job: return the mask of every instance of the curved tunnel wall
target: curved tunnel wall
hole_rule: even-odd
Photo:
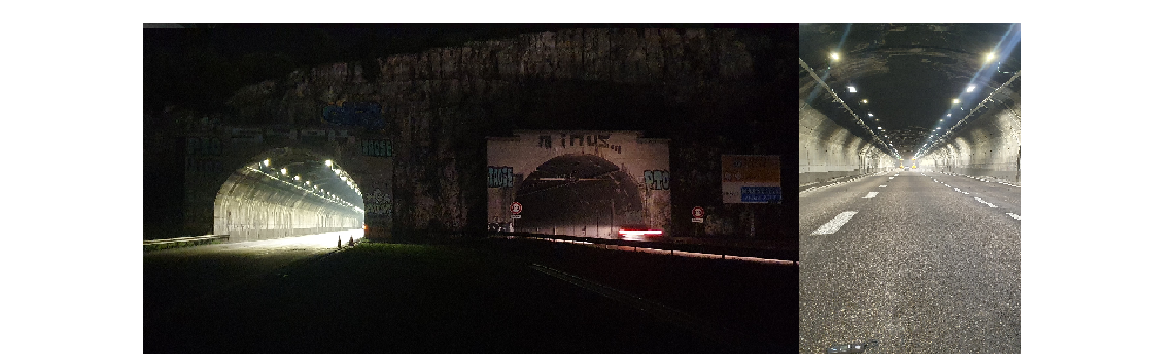
[[[305,190],[300,189],[281,181],[270,178],[263,173],[244,168],[232,175],[222,186],[215,199],[214,212],[214,233],[231,235],[230,242],[241,242],[284,237],[318,234],[327,232],[361,228],[364,218],[363,214],[349,207],[329,202]]]
[[[922,167],[940,171],[945,171],[974,176],[986,176],[1021,183],[1021,105],[1020,94],[1013,93],[1014,102],[1007,107],[1000,105],[986,115],[976,119],[941,146],[936,147],[921,160]]]
[[[855,135],[813,108],[805,105],[800,109],[799,118],[799,185],[825,181],[835,178],[891,169],[897,167],[897,161],[869,142]]]

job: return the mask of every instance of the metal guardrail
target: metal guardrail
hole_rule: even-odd
[[[230,239],[230,235],[206,235],[202,236],[183,237],[164,239],[152,239],[143,241],[144,251],[148,251],[178,247],[190,246],[214,243]]]
[[[700,244],[671,242],[656,242],[598,238],[557,235],[534,234],[523,232],[504,232],[495,234],[499,236],[560,240],[629,247],[638,248],[655,249],[726,256],[747,257],[782,260],[798,260],[798,251],[794,250],[759,248],[752,248],[730,245],[729,244],[737,240],[729,239],[709,239],[704,241],[711,243]],[[724,244],[709,244],[714,242]]]

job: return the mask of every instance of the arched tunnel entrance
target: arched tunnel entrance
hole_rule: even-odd
[[[254,158],[254,162],[235,170],[220,187],[214,201],[214,234],[229,235],[232,243],[284,237],[310,235],[361,228],[364,221],[364,206],[359,188],[356,183],[337,161],[319,156],[306,150],[281,148],[271,150]]]
[[[522,218],[514,220],[515,230],[537,233],[553,233],[563,235],[587,237],[617,238],[619,229],[623,225],[644,224],[642,220],[642,198],[636,181],[612,162],[600,157],[591,155],[566,155],[553,158],[539,166],[523,180],[516,193],[516,199],[523,207]]]

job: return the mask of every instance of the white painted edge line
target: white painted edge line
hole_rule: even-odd
[[[865,196],[861,198],[872,198],[876,196],[880,192],[870,192]]]
[[[1016,214],[1010,213],[1005,213],[1008,215],[1012,217],[1017,220],[1021,221],[1021,216]]]
[[[826,235],[835,233],[853,217],[853,216],[859,212],[853,211],[846,211],[840,213],[831,220],[824,224],[810,235]]]
[[[887,187],[887,185],[880,185],[877,187],[883,188]]]

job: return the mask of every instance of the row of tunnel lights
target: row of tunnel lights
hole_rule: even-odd
[[[283,181],[282,178],[289,178],[286,168],[280,168],[279,175],[270,174],[263,170],[271,167],[270,159],[266,159],[256,164],[261,172],[270,177],[292,185],[300,189],[307,191],[324,199],[351,207],[358,213],[365,212],[360,208],[342,199],[338,196],[330,192],[326,192],[317,185],[313,184],[307,180],[303,181],[304,186],[311,186],[313,190],[309,190],[305,187],[301,187],[299,183],[301,179],[299,175],[289,177],[296,183]],[[334,172],[343,181],[359,196],[363,196],[359,189],[351,178],[331,160],[325,160],[324,165]]]
[[[938,125],[933,129],[934,131],[928,138],[930,143],[935,137],[936,131],[941,130],[941,124],[947,118],[952,118],[952,113],[947,113],[945,117],[938,120]],[[996,58],[996,54],[992,52],[985,54],[985,63],[988,63],[992,61]],[[833,62],[841,60],[838,52],[832,52],[830,56]],[[976,85],[971,84],[966,87],[965,93],[973,92],[976,88]],[[859,91],[853,86],[847,86],[848,93],[856,93]],[[960,98],[954,98],[951,103],[955,106],[959,105],[961,102]],[[868,112],[867,116],[873,119],[874,122],[879,122],[879,119],[874,117],[874,113]],[[896,148],[890,144],[890,146],[898,159],[901,159]],[[913,160],[916,160],[916,156],[919,156],[922,151],[918,150],[914,155]],[[861,103],[865,104],[869,103],[868,99],[861,99]],[[877,125],[877,129],[883,131],[884,129]],[[957,106],[960,110],[964,110],[964,107]],[[885,139],[889,139],[888,135],[883,135]],[[924,145],[920,148],[923,149]]]

